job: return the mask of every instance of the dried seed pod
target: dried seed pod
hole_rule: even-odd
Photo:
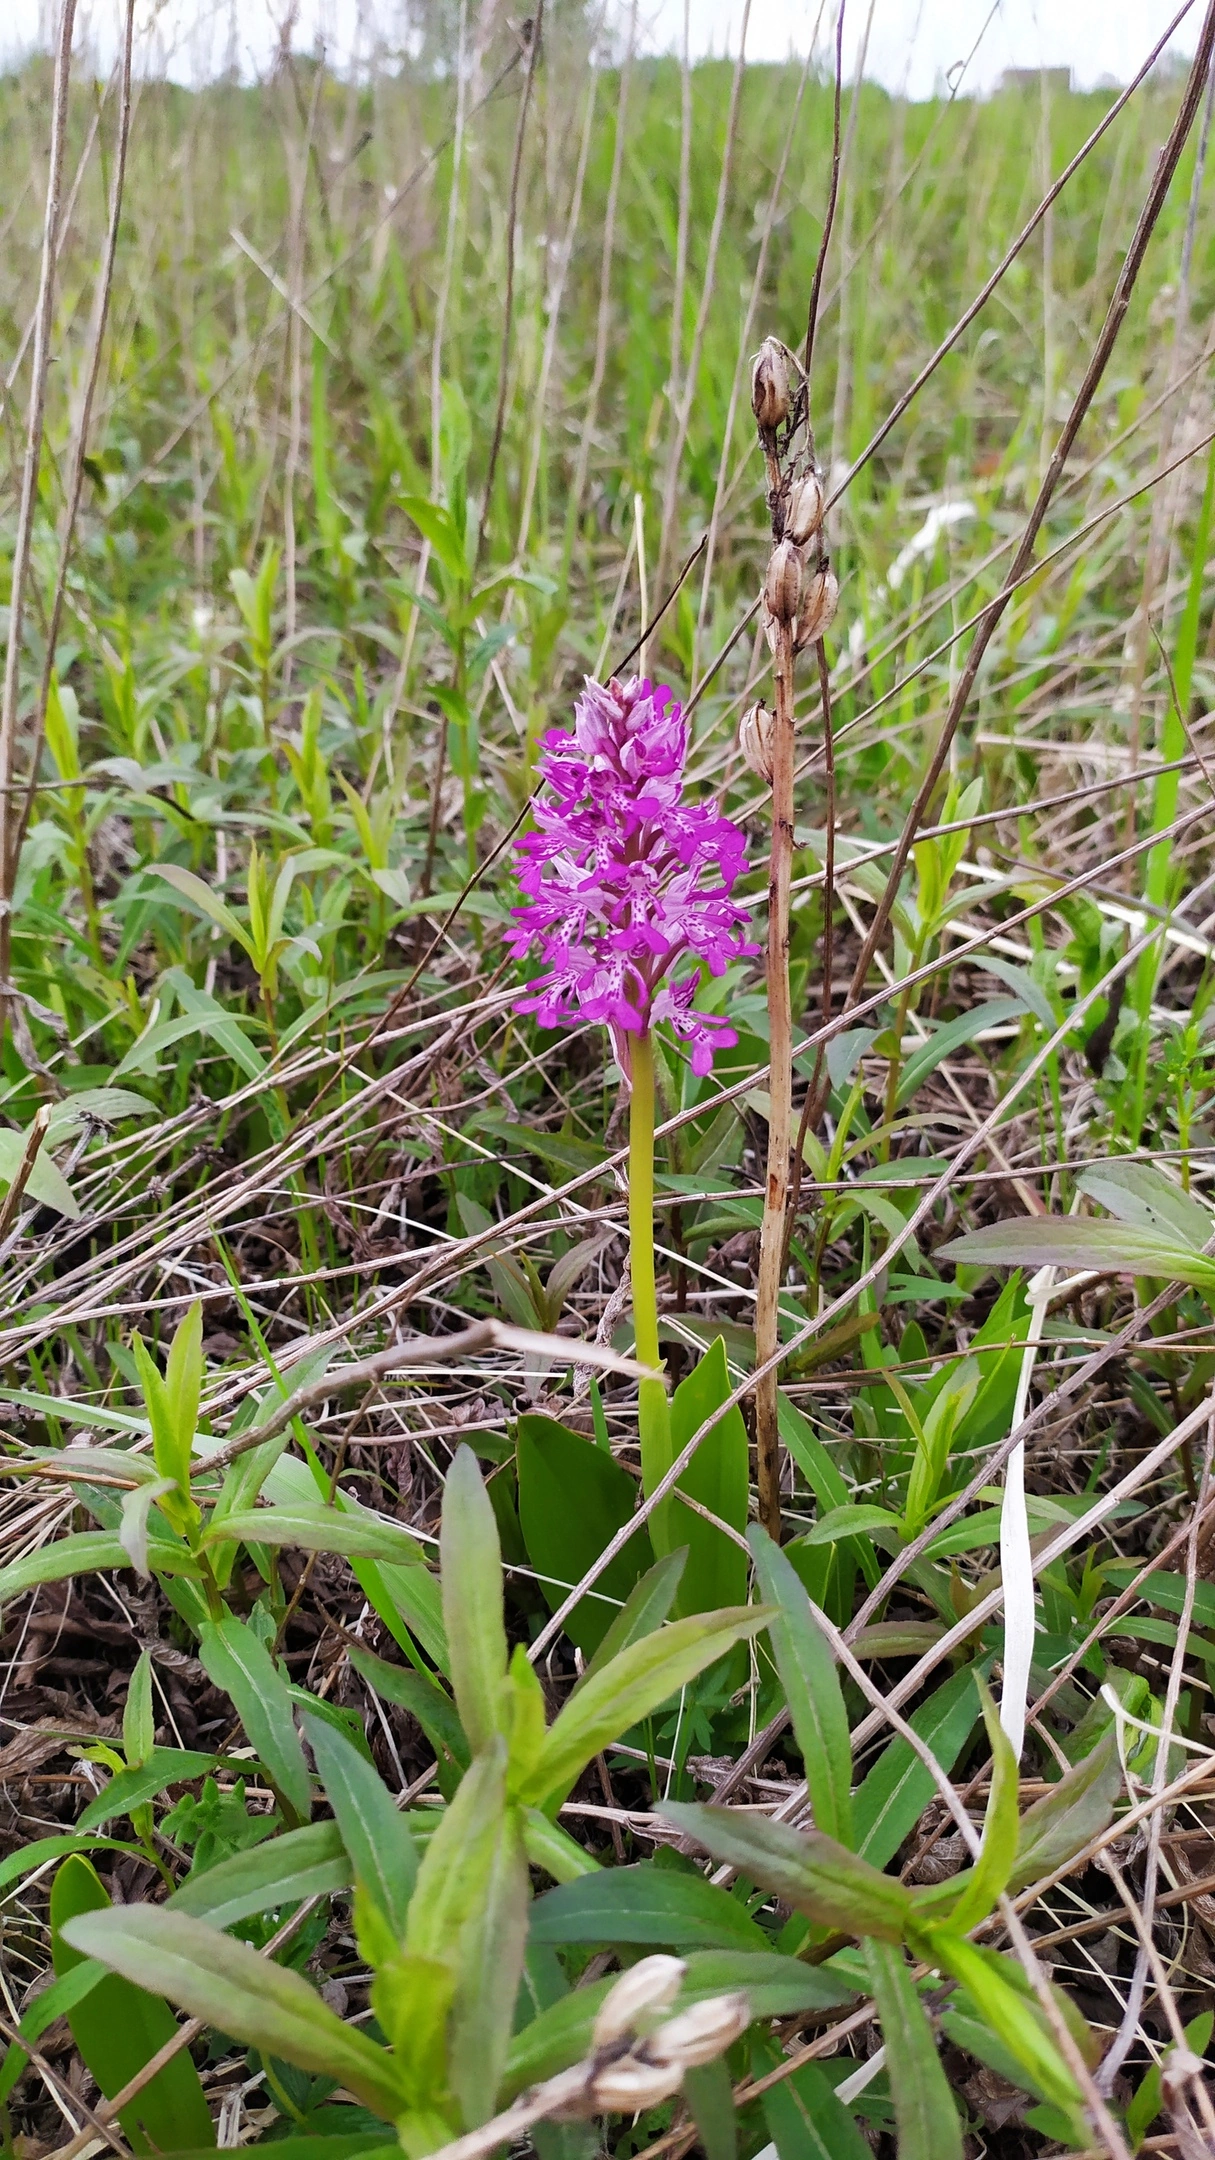
[[[764,595],[768,611],[777,624],[787,624],[796,621],[801,604],[803,589],[803,564],[799,551],[789,539],[781,541],[771,553],[766,577]]]
[[[811,471],[803,475],[792,488],[785,521],[785,536],[801,547],[816,535],[822,525],[825,499],[822,482],[817,472]]]
[[[788,366],[784,352],[777,340],[770,337],[765,340],[753,362],[752,377],[752,407],[759,429],[765,433],[772,433],[786,421],[790,408]]]
[[[750,2005],[745,1994],[735,1993],[696,2004],[663,2024],[647,2043],[646,2054],[657,2063],[678,2064],[682,2072],[713,2060],[743,2034],[750,2021]]]
[[[740,752],[748,768],[769,784],[772,778],[772,759],[773,715],[760,700],[745,713],[740,723],[738,738]]]
[[[632,2057],[626,2058],[599,2071],[592,2081],[589,2098],[596,2112],[635,2113],[657,2104],[677,2091],[682,2079],[684,2067],[682,2063],[651,2064]]]
[[[594,2048],[601,2049],[638,2031],[638,2022],[648,2013],[664,2008],[674,2000],[686,1971],[685,1961],[668,1955],[657,1954],[641,1960],[622,1975],[605,1999],[594,2022],[592,2037]]]
[[[807,585],[804,606],[798,623],[796,644],[799,649],[820,639],[829,627],[835,615],[839,596],[839,582],[829,565],[814,572]]]

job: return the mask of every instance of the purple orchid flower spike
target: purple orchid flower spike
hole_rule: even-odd
[[[540,770],[549,792],[535,808],[535,829],[519,843],[519,881],[524,900],[506,942],[519,958],[538,945],[545,972],[534,978],[517,1009],[535,1012],[541,1026],[554,1027],[582,1018],[607,1024],[621,1071],[631,1078],[630,1040],[664,1021],[688,1044],[693,1072],[707,1074],[717,1049],[735,1044],[738,1034],[723,1020],[696,1010],[693,1001],[704,969],[719,976],[731,960],[759,950],[742,935],[750,916],[730,895],[745,864],[745,836],[712,807],[683,802],[688,736],[683,711],[668,689],[639,678],[602,685],[589,679],[575,706],[574,732],[549,731]]]

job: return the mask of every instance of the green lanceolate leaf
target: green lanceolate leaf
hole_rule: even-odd
[[[503,1686],[507,1663],[501,1559],[497,1525],[472,1449],[463,1444],[457,1451],[445,1484],[440,1543],[443,1611],[456,1704],[472,1753],[483,1751],[502,1728],[504,1712]]]
[[[554,1722],[532,1774],[520,1788],[519,1798],[551,1811],[563,1801],[588,1762],[725,1653],[736,1642],[750,1638],[771,1619],[769,1608],[742,1608],[679,1620],[632,1644],[603,1667],[570,1698]]]
[[[934,1930],[924,1945],[933,1962],[963,1984],[989,2026],[1029,2077],[1032,2086],[1054,2105],[1079,2117],[1082,2098],[1036,2003],[1030,2001],[1010,1976],[1010,1961],[946,1930]]]
[[[687,1557],[687,1547],[682,1547],[661,1559],[640,1579],[611,1623],[572,1692],[577,1693],[598,1671],[623,1650],[661,1627],[671,1613]]]
[[[978,1682],[982,1708],[993,1759],[992,1779],[980,1852],[949,1913],[939,1916],[942,1922],[963,1935],[989,1914],[1005,1889],[1012,1871],[1020,1833],[1017,1762],[984,1680]]]
[[[6,2102],[28,2061],[27,2046],[36,2046],[43,2033],[61,2017],[70,2015],[92,1990],[110,1978],[94,1960],[81,1959],[37,1995],[17,2026],[19,2037],[10,2043],[0,2064],[0,2107]]]
[[[558,1607],[636,1510],[637,1486],[624,1468],[591,1441],[548,1418],[527,1414],[518,1419],[517,1436],[520,1523],[529,1557],[551,1611]],[[563,1624],[566,1634],[589,1657],[595,1652],[641,1574],[654,1560],[644,1528],[623,1548]]]
[[[676,1504],[682,1490],[740,1535],[746,1532],[749,1500],[749,1442],[740,1410],[735,1404],[716,1420],[680,1479],[671,1515],[673,1544],[688,1547],[688,1557],[679,1590],[678,1611],[684,1615],[744,1604],[747,1595],[748,1563],[745,1551],[700,1514]],[[723,1342],[719,1336],[675,1391],[670,1406],[672,1452],[678,1454],[697,1430],[727,1402],[732,1391]]]
[[[869,1941],[865,1951],[871,1985],[880,2018],[898,2134],[899,2160],[962,2160],[962,2132],[957,2110],[940,2061],[932,2031],[901,1948],[885,1942]]]
[[[820,1926],[859,1936],[872,1936],[900,1944],[914,1911],[911,1891],[821,1833],[797,1831],[781,1823],[742,1814],[737,1810],[702,1804],[666,1803],[659,1812],[700,1844],[717,1861],[737,1868]]]
[[[871,2160],[871,2150],[850,2113],[837,2098],[832,2084],[816,2063],[805,2063],[801,2069],[773,2084],[763,2096],[764,2119],[780,2160]],[[776,2069],[781,2059],[777,2050],[769,2045],[755,2044],[754,2074]]]
[[[273,1785],[297,1820],[307,1818],[312,1807],[309,1776],[286,1685],[263,1641],[233,1615],[218,1622],[207,1621],[200,1632],[199,1655],[210,1680],[230,1697]]]
[[[82,1832],[101,1827],[110,1820],[127,1815],[174,1784],[187,1782],[214,1770],[217,1759],[214,1753],[154,1747],[145,1762],[115,1774],[79,1818],[77,1830]]]
[[[416,1956],[445,1963],[456,1959],[461,1932],[476,1906],[493,1866],[506,1799],[506,1744],[496,1735],[489,1750],[476,1758],[439,1823],[420,1864],[416,1887],[409,1907],[406,1947]]]
[[[933,1778],[909,1742],[897,1735],[887,1746],[853,1795],[853,1818],[858,1851],[876,1866],[884,1866],[898,1849],[932,1799],[936,1790]],[[968,1742],[980,1710],[975,1666],[953,1675],[908,1721],[919,1737],[926,1742],[947,1773],[951,1771]]]
[[[375,1768],[337,1731],[317,1717],[306,1717],[303,1724],[323,1785],[353,1866],[355,1881],[365,1893],[374,1898],[395,1936],[404,1936],[409,1902],[418,1877],[418,1854],[408,1826]]]
[[[67,2011],[74,2042],[105,2096],[113,2098],[177,2032],[176,2018],[159,1990],[148,1992],[135,1976],[108,1972]],[[121,2127],[136,2151],[174,2152],[189,2146],[214,2146],[214,2131],[198,2073],[188,2053],[182,2052],[165,2065],[120,2115]],[[52,1885],[50,1912],[55,1975],[64,1978],[92,1954],[73,1940],[73,1928],[103,1925],[126,1908],[115,1909],[89,1861],[78,1855],[65,1860]]]
[[[322,1821],[273,1837],[256,1846],[238,1852],[186,1880],[168,1901],[166,1908],[208,1922],[213,1928],[226,1929],[249,1917],[299,1903],[307,1897],[332,1894],[349,1888],[354,1880],[354,1869],[337,1822]]]
[[[0,1569],[0,1605],[31,1588],[83,1574],[129,1568],[131,1561],[118,1536],[104,1529],[74,1533],[44,1546],[30,1554]],[[150,1568],[157,1574],[198,1576],[200,1569],[185,1544],[152,1535],[148,1539],[147,1558]]]
[[[417,1719],[431,1745],[439,1755],[445,1753],[460,1770],[467,1769],[470,1758],[468,1744],[455,1706],[450,1697],[438,1683],[412,1667],[395,1665],[352,1645],[349,1652],[351,1663],[376,1693],[406,1709]]]
[[[1111,1727],[1088,1755],[1070,1768],[1048,1794],[1031,1806],[1020,1820],[1018,1844],[1007,1887],[1012,1894],[1061,1868],[1109,1825],[1123,1784],[1115,1729]]]
[[[405,1529],[363,1510],[348,1510],[319,1506],[259,1507],[234,1510],[221,1519],[202,1541],[206,1545],[236,1541],[370,1559],[410,1567],[425,1565],[421,1548]]]
[[[600,1864],[570,1835],[537,1808],[527,1807],[521,1810],[522,1833],[529,1864],[549,1874],[556,1883],[569,1883],[600,1872]]]
[[[1215,1262],[1178,1238],[1107,1219],[1025,1217],[964,1234],[937,1249],[936,1258],[960,1263],[1041,1267],[1045,1265],[1114,1271],[1187,1283],[1210,1295],[1215,1292]]]
[[[748,1532],[762,1595],[779,1612],[770,1629],[772,1645],[803,1764],[816,1829],[848,1846],[852,1843],[851,1752],[848,1720],[836,1668],[825,1638],[814,1617],[814,1608],[791,1564],[759,1524]]]
[[[384,2121],[394,2121],[402,2106],[402,2095],[391,2057],[355,2027],[341,2022],[300,1975],[259,1956],[251,1947],[181,1912],[140,1904],[91,1913],[66,1923],[63,1937],[75,1949],[139,1985],[154,1989],[182,2008],[245,2043],[318,2076],[334,2078]]]
[[[508,1803],[501,1811],[480,1890],[461,1934],[460,1971],[453,2007],[451,2031],[452,2082],[465,2125],[474,2129],[494,2113],[510,2040],[528,1930],[529,1878],[518,1808]]]
[[[768,1938],[739,1901],[698,1874],[683,1874],[645,1862],[635,1866],[607,1869],[544,1894],[532,1907],[529,1941],[557,1944],[644,1944],[675,1949],[736,1947],[762,1951],[768,1947]]]
[[[130,1679],[123,1715],[123,1749],[129,1768],[140,1768],[150,1759],[155,1743],[152,1689],[151,1654],[146,1648],[140,1655]]]

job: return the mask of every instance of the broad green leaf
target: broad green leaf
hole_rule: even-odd
[[[740,1605],[746,1602],[749,1568],[746,1552],[695,1511],[677,1506],[671,1510],[671,1539],[675,1548],[687,1544],[688,1556],[675,1607],[682,1616]],[[676,1496],[682,1490],[742,1536],[746,1532],[749,1500],[749,1442],[740,1410],[736,1404],[717,1419],[678,1482]],[[671,1446],[677,1456],[699,1428],[728,1401],[731,1390],[724,1345],[719,1336],[674,1392],[670,1405]]]
[[[837,2099],[833,2085],[816,2063],[805,2063],[801,2069],[773,2084],[763,2096],[764,2120],[780,2160],[872,2160],[871,2149],[845,2106]],[[777,2068],[780,2057],[770,2047],[756,2053],[755,2073]]]
[[[808,1917],[816,1926],[900,1944],[914,1911],[911,1891],[818,1831],[800,1832],[782,1823],[719,1806],[668,1802],[659,1810],[719,1862],[734,1867]]]
[[[936,1790],[933,1778],[908,1741],[896,1735],[871,1768],[853,1797],[853,1819],[858,1851],[876,1866],[884,1866],[898,1849],[932,1799]],[[954,1674],[908,1721],[920,1739],[926,1742],[947,1774],[952,1771],[971,1735],[979,1712],[976,1666]]]
[[[79,1220],[82,1211],[66,1179],[56,1165],[45,1141],[29,1170],[25,1188],[28,1198],[52,1209],[67,1220]],[[29,1135],[9,1128],[0,1128],[0,1184],[9,1187],[19,1173],[24,1162]]]
[[[684,2097],[698,2132],[699,2144],[706,2160],[736,2160],[738,2149],[738,2127],[731,2079],[726,2060],[719,2056],[716,2061],[686,2070],[683,2085]]]
[[[332,1894],[350,1888],[355,1873],[337,1822],[322,1821],[289,1831],[242,1851],[187,1879],[168,1901],[165,1909],[184,1913],[222,1930],[252,1916],[292,1905],[312,1896]]]
[[[548,1892],[532,1906],[530,1937],[531,1942],[596,1944],[631,1943],[673,1947],[767,1949],[768,1938],[739,1901],[698,1874],[679,1872],[644,1862],[634,1866],[609,1868]]]
[[[149,1992],[130,1975],[120,1977],[111,1970],[76,2001],[68,2013],[73,2040],[106,2098],[113,2098],[176,2033],[177,2021],[160,1991]],[[197,2070],[184,2049],[162,2068],[118,2117],[125,2134],[136,2151],[176,2152],[187,2146],[213,2147],[215,2134]],[[73,1940],[73,1929],[104,1925],[116,1911],[90,1862],[79,1855],[64,1860],[52,1887],[50,1906],[53,1965],[61,1979],[92,1954]]]
[[[299,1974],[259,1956],[251,1947],[183,1913],[162,1906],[124,1906],[75,1918],[64,1927],[64,1938],[75,1949],[139,1985],[154,1989],[218,2030],[320,2077],[332,2077],[383,2120],[392,2122],[401,2109],[402,2095],[391,2057],[354,2026],[342,2022]]]
[[[252,958],[252,948],[248,931],[233,912],[201,878],[182,866],[170,863],[150,863],[145,866],[147,873],[165,880],[188,902],[195,912],[219,927]]]
[[[1151,1162],[1113,1159],[1093,1163],[1077,1176],[1077,1186],[1123,1223],[1181,1241],[1200,1253],[1215,1231],[1215,1215],[1194,1196],[1184,1191]]]
[[[205,1548],[216,1542],[234,1540],[273,1547],[293,1547],[312,1552],[329,1552],[341,1556],[358,1556],[409,1567],[425,1565],[421,1548],[404,1528],[363,1510],[341,1510],[318,1505],[314,1507],[257,1507],[231,1511],[202,1539]]]
[[[176,1445],[176,1463],[171,1473],[181,1481],[188,1480],[193,1444],[197,1426],[203,1374],[202,1331],[203,1320],[201,1300],[195,1300],[175,1332],[166,1363],[165,1387],[170,1419]]]
[[[937,1248],[935,1258],[959,1263],[1105,1270],[1188,1283],[1209,1295],[1215,1292],[1215,1260],[1196,1254],[1190,1243],[1107,1219],[1023,1217],[969,1232]]]
[[[490,1751],[475,1758],[450,1805],[443,1814],[423,1856],[409,1912],[406,1945],[418,1957],[448,1964],[457,1959],[461,1932],[477,1906],[494,1865],[505,1806],[505,1746],[499,1734],[494,1736]]]
[[[723,1655],[734,1643],[752,1638],[772,1617],[767,1607],[744,1608],[679,1620],[634,1643],[603,1667],[568,1700],[551,1727],[543,1753],[518,1796],[551,1812],[563,1801],[589,1761],[678,1692],[680,1688]]]
[[[616,1615],[572,1692],[576,1693],[595,1674],[623,1650],[663,1625],[672,1609],[687,1556],[687,1547],[682,1547],[657,1561],[636,1585]]]
[[[901,1947],[886,1942],[870,1941],[864,1946],[870,1982],[881,2023],[889,2079],[897,2126],[899,2160],[962,2160],[962,2134],[957,2108],[940,2062],[933,2033]]]
[[[422,497],[402,496],[398,505],[429,541],[442,566],[457,583],[462,585],[468,582],[468,566],[462,541],[450,512]]]
[[[124,1816],[176,1783],[189,1782],[214,1770],[217,1760],[215,1753],[154,1746],[145,1761],[115,1774],[79,1818],[77,1830],[84,1833],[117,1817]]]
[[[550,1610],[556,1609],[637,1509],[637,1483],[619,1463],[585,1437],[545,1417],[526,1413],[517,1420],[518,1517],[529,1557]],[[589,1658],[593,1655],[642,1573],[654,1564],[648,1534],[642,1529],[629,1541],[562,1625],[573,1643]]]
[[[675,2008],[680,2009],[735,1990],[746,1993],[755,2020],[839,2007],[856,1993],[832,1973],[772,1952],[754,1953],[743,1950],[695,1950],[687,1953],[685,1978]],[[618,1975],[610,1975],[561,1996],[516,2034],[509,2048],[500,2106],[524,2088],[582,2059],[589,2051],[593,2021]]]
[[[1146,1576],[1139,1584],[1138,1596],[1144,1603],[1158,1605],[1164,1610],[1179,1613],[1183,1610],[1187,1593],[1184,1573],[1157,1570]],[[1199,1580],[1194,1587],[1192,1606],[1194,1620],[1201,1626],[1215,1626],[1215,1583]],[[1120,1591],[1128,1587],[1141,1573],[1139,1566],[1122,1563],[1103,1564],[1103,1580],[1113,1589]]]
[[[200,1634],[199,1656],[212,1683],[228,1694],[273,1786],[297,1820],[306,1820],[311,1810],[310,1780],[285,1683],[263,1641],[236,1617],[228,1614],[221,1622],[206,1621]]]
[[[901,1110],[943,1061],[961,1048],[973,1042],[981,1030],[999,1025],[1023,1013],[1026,1008],[1023,999],[1016,997],[989,1001],[974,1008],[937,1028],[923,1045],[915,1050],[904,1067],[896,1099],[896,1107]]]
[[[1072,1766],[1049,1792],[1031,1806],[1021,1818],[1015,1856],[1007,1887],[1012,1894],[1048,1875],[1068,1861],[1109,1825],[1123,1784],[1115,1731],[1113,1725],[1081,1761]]]
[[[836,1667],[810,1601],[790,1562],[758,1523],[748,1533],[762,1596],[779,1611],[770,1628],[772,1646],[803,1765],[816,1828],[846,1846],[852,1842],[851,1757],[849,1725]]]
[[[375,1899],[394,1934],[403,1938],[410,1899],[417,1879],[418,1857],[409,1828],[378,1772],[337,1731],[317,1717],[305,1717],[304,1727],[328,1801],[333,1809],[358,1885]]]
[[[500,1546],[496,1522],[472,1449],[463,1443],[457,1450],[445,1483],[440,1545],[443,1612],[453,1686],[462,1725],[474,1756],[486,1748],[502,1727],[507,1659]]]

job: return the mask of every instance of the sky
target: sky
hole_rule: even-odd
[[[1182,0],[846,0],[845,47],[851,75],[865,46],[865,74],[913,98],[931,97],[977,45],[963,78],[963,88],[990,90],[1006,67],[1070,67],[1077,87],[1128,79],[1178,10]],[[139,0],[138,21],[147,25],[155,16],[171,73],[182,79],[226,60],[234,11],[243,71],[261,70],[270,55],[285,0]],[[681,47],[686,3],[692,55],[736,53],[746,0],[638,0],[643,42],[651,52]],[[747,56],[764,61],[804,53],[818,23],[820,43],[828,36],[837,0],[751,0]],[[319,31],[338,64],[350,53],[361,19],[393,19],[389,0],[298,0],[297,44],[308,49]],[[46,41],[48,20],[57,14],[56,0],[0,0],[0,63]],[[119,0],[79,0],[79,16],[92,27],[103,60],[112,56]],[[1191,53],[1202,9],[1195,4],[1170,48],[1180,54]],[[609,8],[623,17],[630,0],[608,0]]]

